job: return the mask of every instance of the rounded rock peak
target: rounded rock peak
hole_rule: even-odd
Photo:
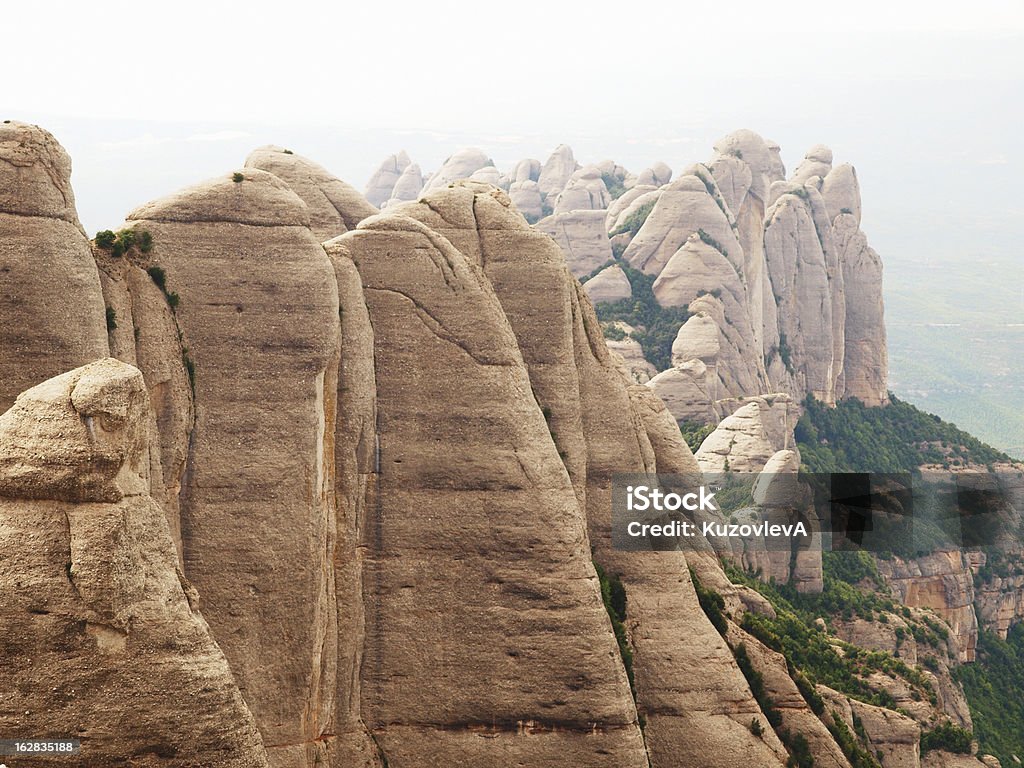
[[[72,165],[70,157],[53,135],[39,126],[13,121],[3,121],[0,125],[0,212],[59,219],[69,222],[80,228],[70,181]]]
[[[126,219],[132,221],[145,220],[188,223],[205,222],[237,223],[259,226],[309,226],[310,220],[307,206],[286,183],[270,172],[247,167],[181,190],[163,198],[144,204],[130,213]]]
[[[818,144],[811,147],[807,152],[805,156],[806,159],[831,165],[833,161],[833,151],[827,146],[822,144]]]
[[[728,134],[714,143],[713,149],[720,154],[737,156],[749,162],[768,156],[769,148],[767,141],[757,133],[749,129],[739,129]]]

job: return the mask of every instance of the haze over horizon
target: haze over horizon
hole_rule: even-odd
[[[964,320],[986,322],[971,311],[992,292],[1014,296],[1024,288],[1024,199],[1018,182],[1024,167],[1016,146],[1024,82],[1024,6],[1017,2],[862,3],[854,5],[732,3],[728,17],[719,9],[647,2],[579,8],[528,0],[509,8],[444,2],[391,4],[385,9],[255,3],[240,13],[231,4],[186,2],[161,10],[122,2],[58,3],[44,12],[30,4],[4,9],[11,29],[46,28],[47,47],[62,51],[60,58],[41,55],[36,35],[11,35],[7,42],[10,60],[31,63],[6,81],[0,99],[0,118],[37,123],[54,133],[72,156],[78,212],[87,232],[117,227],[132,208],[179,188],[239,167],[254,147],[274,142],[309,157],[360,189],[384,157],[403,148],[428,173],[461,146],[479,146],[504,170],[525,156],[545,160],[557,144],[568,143],[583,163],[611,158],[635,171],[662,159],[676,172],[710,156],[714,140],[738,128],[750,128],[780,144],[788,172],[794,169],[809,147],[822,142],[857,168],[864,201],[863,228],[884,260],[894,384],[902,385],[901,355],[913,356],[917,325]],[[1024,303],[1006,299],[991,307],[1000,324],[1024,321]],[[980,263],[993,273],[968,293],[960,288]],[[927,290],[911,296],[917,276],[942,264],[942,274],[929,277]]]

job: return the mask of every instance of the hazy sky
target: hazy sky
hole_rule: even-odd
[[[1024,2],[1017,0],[750,3],[524,2],[251,3],[201,2],[150,3],[101,1],[4,4],[6,74],[0,90],[0,117],[40,123],[56,134],[75,160],[74,184],[82,220],[89,231],[117,225],[132,207],[174,189],[239,166],[252,148],[265,143],[285,144],[361,188],[383,156],[404,147],[425,170],[432,170],[458,146],[480,145],[503,167],[527,155],[542,159],[560,142],[571,143],[582,162],[611,157],[636,170],[660,158],[676,169],[709,156],[715,138],[745,126],[779,142],[790,171],[812,143],[825,143],[858,168],[864,192],[865,228],[885,258],[954,257],[964,248],[1009,248],[1024,236],[1019,139],[1024,91]]]

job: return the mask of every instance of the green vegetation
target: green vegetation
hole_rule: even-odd
[[[701,241],[720,252],[724,256],[728,257],[728,253],[726,250],[716,239],[701,228],[698,228],[697,233]]]
[[[106,306],[105,316],[106,314],[106,325],[108,332],[115,330],[117,327],[116,316],[116,312],[114,308],[110,306]]]
[[[922,755],[932,750],[940,750],[953,753],[970,754],[973,737],[970,732],[947,721],[933,729],[928,731],[922,731],[920,739],[920,750]]]
[[[612,200],[619,198],[627,191],[621,180],[612,174],[605,172],[601,176]]]
[[[868,407],[856,399],[844,400],[833,409],[808,396],[804,403],[805,413],[797,425],[795,434],[805,469],[811,472],[916,472],[922,464],[939,464],[947,468],[968,465],[991,465],[995,462],[1010,460],[1008,456],[956,427],[901,400],[890,392],[890,404],[878,407]]]
[[[289,149],[284,149],[283,152],[285,154],[291,155],[294,153]]]
[[[728,630],[725,614],[725,603],[723,597],[717,592],[709,588],[705,588],[702,584],[692,566],[689,571],[700,605],[706,615],[718,632],[724,637]]]
[[[600,303],[595,308],[599,319],[604,323],[615,321],[625,322],[636,329],[631,335],[643,348],[645,358],[661,371],[671,367],[671,348],[679,329],[690,316],[685,307],[662,307],[656,300],[652,289],[656,276],[648,275],[621,262],[614,262],[622,268],[631,284],[632,298],[610,303]]]
[[[595,561],[594,566],[599,579],[602,597],[607,612],[612,625],[622,660],[634,700],[636,696],[633,667],[633,654],[626,635],[625,625],[627,602],[625,589],[618,574],[609,574]]]
[[[233,182],[237,183],[241,183],[244,179],[244,175],[240,172],[234,172],[232,176]]]
[[[880,768],[880,762],[866,750],[850,730],[846,723],[837,713],[833,711],[831,721],[826,723],[827,728],[851,764],[855,768]],[[860,726],[859,736],[864,739],[863,726]],[[859,725],[859,721],[854,714],[855,729]]]
[[[683,437],[692,452],[696,452],[700,445],[709,434],[714,431],[716,424],[711,424],[703,425],[690,421],[684,421],[679,423],[680,430]]]
[[[95,245],[102,250],[108,251],[113,257],[120,257],[128,253],[131,248],[136,247],[142,254],[152,251],[153,241],[152,235],[146,230],[125,229],[115,232],[108,230],[98,232],[94,239]]]
[[[801,690],[821,683],[866,703],[896,709],[896,702],[890,694],[865,682],[864,678],[874,672],[880,672],[894,678],[901,678],[923,699],[937,701],[931,682],[920,669],[911,667],[891,654],[880,651],[868,651],[839,640],[840,654],[835,647],[837,641],[816,625],[818,617],[831,616],[874,618],[883,611],[893,612],[897,610],[892,600],[875,592],[879,588],[874,584],[862,591],[842,578],[872,579],[874,572],[860,554],[852,564],[838,565],[839,561],[852,553],[824,553],[824,588],[821,594],[800,594],[790,585],[766,584],[730,565],[725,569],[732,581],[750,586],[770,600],[777,614],[775,619],[749,613],[744,615],[741,626],[768,646],[783,654],[791,668],[805,676],[807,683]]]
[[[982,629],[979,634],[976,663],[963,665],[956,669],[955,677],[962,684],[967,697],[977,738],[982,752],[995,755],[1006,766],[1014,765],[1013,755],[1024,758],[1024,699],[1020,696],[1024,687],[1024,624],[1018,624],[1009,632],[1006,640],[1002,640],[995,633]],[[924,750],[924,738],[922,734],[922,753]]]
[[[605,338],[614,341],[620,341],[626,338],[626,332],[616,325],[610,324],[604,324],[602,328],[603,334]]]
[[[164,294],[168,304],[172,310],[176,310],[180,302],[180,296],[175,292],[169,291],[166,284],[166,272],[161,268],[157,266],[150,266],[147,271],[153,281]]]
[[[610,233],[612,237],[627,232],[630,234],[630,238],[635,237],[655,206],[657,199],[651,199],[641,205],[628,215],[621,225]]]

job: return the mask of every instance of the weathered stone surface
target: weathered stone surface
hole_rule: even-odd
[[[237,183],[231,174],[136,209],[128,219],[153,233],[154,245],[148,259],[165,273],[165,291],[176,296],[175,319],[194,367],[195,421],[180,496],[185,573],[203,595],[206,616],[261,730],[273,765],[311,764],[331,714],[336,660],[335,603],[332,562],[334,507],[332,488],[334,413],[339,343],[337,283],[331,264],[308,224],[308,207],[275,176],[260,170],[246,169]]]
[[[662,161],[658,161],[648,168],[644,169],[637,174],[635,184],[638,185],[648,185],[658,187],[671,183],[672,171],[670,167]]]
[[[365,198],[370,204],[379,208],[395,195],[393,193],[398,181],[412,163],[404,150],[386,158],[373,174],[368,182],[364,192]]]
[[[283,181],[307,206],[310,219],[310,227],[319,240],[327,240],[353,228],[363,219],[379,212],[356,189],[335,177],[315,163],[280,147],[266,146],[253,151],[246,160],[246,167],[259,169],[272,174]]]
[[[445,160],[440,169],[427,180],[423,188],[423,193],[448,186],[452,182],[462,179],[467,179],[477,171],[487,166],[493,166],[493,163],[485,153],[475,148],[466,148],[458,151]]]
[[[52,379],[22,394],[13,408],[0,417],[0,567],[3,662],[0,677],[0,729],[11,734],[64,734],[80,739],[89,764],[121,765],[129,758],[148,765],[260,767],[268,765],[263,743],[226,662],[196,605],[199,596],[177,568],[177,556],[162,510],[146,491],[148,397],[141,372],[119,361],[105,358]],[[87,764],[72,758],[38,758],[33,764]],[[79,475],[79,481],[69,485],[69,470]],[[93,465],[91,486],[84,465]]]
[[[939,551],[910,561],[897,557],[878,561],[879,571],[897,593],[904,604],[912,607],[931,609],[948,624],[956,641],[957,656],[961,662],[974,660],[978,629],[977,619],[974,609],[974,591],[973,576],[965,554],[958,550]]]
[[[812,711],[788,671],[785,657],[767,647],[758,640],[731,623],[727,636],[730,646],[735,650],[743,646],[754,670],[762,676],[765,692],[772,701],[781,718],[780,730],[785,730],[794,735],[799,734],[805,738],[815,766],[829,766],[833,768],[850,768],[849,762],[823,722]],[[770,732],[768,722],[761,722],[766,732]]]
[[[579,167],[569,146],[562,144],[556,148],[541,169],[537,180],[540,191],[543,196],[553,198],[563,190],[571,177]]]
[[[509,196],[514,206],[530,221],[537,221],[543,217],[543,210],[541,194],[537,182],[530,180],[512,182],[509,191]]]
[[[419,165],[413,163],[406,167],[396,182],[389,198],[388,205],[393,205],[398,202],[413,200],[417,199],[424,185],[424,179]]]
[[[580,210],[591,210],[606,209],[611,201],[610,196],[599,169],[595,166],[591,165],[576,171],[570,178],[566,186],[557,196],[554,206],[554,214]]]
[[[794,379],[791,387],[797,396],[806,391],[826,403],[835,402],[837,382],[842,365],[842,344],[838,350],[834,334],[842,334],[842,327],[833,314],[833,282],[840,267],[825,254],[830,250],[831,234],[827,221],[817,221],[814,214],[815,200],[820,204],[820,195],[811,188],[794,186],[778,197],[766,213],[765,252],[778,311],[779,347],[773,355]]]
[[[674,418],[679,422],[690,421],[702,424],[712,423],[716,418],[713,406],[713,399],[709,391],[710,384],[706,366],[700,359],[693,359],[663,371],[652,377],[648,384],[665,403]]]
[[[368,220],[342,240],[361,276],[375,336],[380,471],[375,506],[370,509],[366,654],[363,663],[363,716],[393,766],[486,762],[498,753],[526,765],[543,765],[557,753],[591,765],[642,765],[643,749],[632,704],[589,561],[585,527],[572,486],[536,400],[513,333],[471,247],[467,258],[444,237],[406,215],[390,214]],[[444,193],[469,204],[444,204],[448,225],[481,247],[507,239],[501,232],[522,219],[495,199],[506,212],[503,228],[488,218],[474,222],[485,196],[459,186]],[[443,369],[447,376],[409,374]],[[520,238],[537,238],[522,224]],[[603,672],[580,676],[581,667]],[[425,218],[437,214],[419,205]],[[458,664],[444,662],[455,652]]]
[[[819,686],[819,691],[827,703],[829,712],[838,713],[852,735],[860,731],[866,739],[866,747],[870,753],[877,756],[883,768],[920,768],[920,737],[921,727],[911,718],[891,710],[874,706],[849,698],[830,689]],[[858,722],[861,728],[855,727]]]
[[[584,288],[593,303],[612,302],[630,298],[632,294],[631,285],[623,270],[617,264],[604,269],[585,283]]]
[[[806,154],[804,159],[793,173],[790,180],[801,185],[806,184],[813,178],[817,177],[816,185],[820,190],[820,183],[829,173],[832,169],[833,153],[827,146],[819,144],[810,148]]]
[[[855,169],[849,164],[843,164],[833,169],[824,177],[821,192],[827,206],[831,222],[841,214],[848,214],[853,216],[859,228],[861,220],[861,204],[860,191]]]
[[[645,197],[652,192],[657,192],[658,188],[651,185],[637,185],[625,192],[608,206],[606,218],[606,227],[610,235],[618,230],[631,213],[648,201],[657,197]]]
[[[510,174],[510,179],[513,183],[518,182],[532,181],[537,182],[539,178],[541,169],[541,164],[539,160],[533,159],[525,159],[518,162],[514,167]]]
[[[663,189],[652,211],[624,253],[624,258],[634,267],[650,274],[659,274],[672,256],[692,235],[702,230],[706,237],[718,243],[719,248],[727,258],[741,259],[741,247],[731,226],[731,217],[711,175],[704,166],[691,166],[683,175]]]
[[[563,251],[567,265],[574,276],[579,277],[587,274],[611,261],[613,256],[607,233],[604,226],[604,210],[582,210],[557,214],[544,218],[535,225],[536,229],[551,236]]]
[[[770,442],[761,417],[761,409],[752,401],[724,419],[702,443],[695,455],[704,472],[719,472],[727,470],[742,472],[760,472],[775,452]]]
[[[639,342],[632,338],[628,337],[618,341],[609,339],[605,341],[609,350],[620,359],[630,381],[637,384],[645,384],[657,374],[657,370],[645,357],[642,347]]]
[[[104,320],[104,304],[97,270],[86,238],[79,224],[70,183],[71,159],[51,135],[38,127],[16,122],[0,123],[0,412],[10,407],[19,393],[40,381],[110,354]]]
[[[867,243],[865,235],[857,228],[854,216],[841,213],[834,222],[835,238],[841,264],[846,297],[845,358],[842,378],[837,387],[846,398],[855,397],[870,406],[888,403],[887,379],[888,364],[882,293],[882,265],[880,257]]]

